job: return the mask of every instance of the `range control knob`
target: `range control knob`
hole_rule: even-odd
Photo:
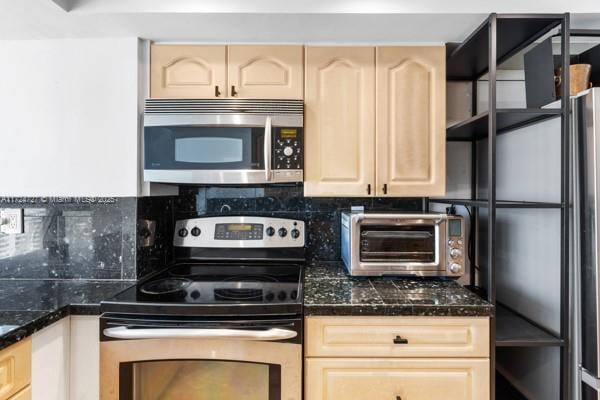
[[[288,157],[292,155],[293,155],[293,148],[289,146],[286,146],[283,150],[284,155]]]
[[[461,256],[462,254],[461,250],[456,248],[455,248],[451,250],[450,249],[450,254],[452,258],[457,258]]]
[[[191,234],[196,237],[200,235],[201,234],[201,230],[197,227],[194,227],[193,229],[192,227]]]
[[[450,272],[455,273],[455,274],[460,272],[462,268],[460,264],[456,263],[451,263],[449,266],[449,268]]]
[[[287,236],[287,229],[282,227],[278,231],[279,236],[283,238],[283,237]]]
[[[201,294],[198,290],[195,290],[190,293],[190,297],[195,300],[199,298]]]
[[[266,234],[269,236],[273,236],[275,233],[275,229],[271,226],[266,229]]]
[[[296,300],[298,296],[298,292],[295,290],[293,290],[290,294],[290,299],[295,300]]]
[[[186,237],[188,234],[188,230],[186,228],[182,228],[178,231],[178,235],[181,237]]]
[[[274,294],[271,292],[266,294],[265,299],[268,301],[272,301],[274,298]]]
[[[297,239],[300,235],[300,231],[297,229],[293,229],[290,233],[293,239]]]
[[[280,293],[279,291],[278,298],[281,302],[282,301],[286,300],[287,296],[286,292],[282,291]]]

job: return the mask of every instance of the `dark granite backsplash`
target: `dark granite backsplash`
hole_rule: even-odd
[[[283,185],[265,187],[181,187],[179,196],[127,198],[0,198],[0,208],[25,208],[25,233],[17,235],[0,235],[0,279],[84,279],[135,280],[164,267],[171,261],[173,225],[175,220],[205,216],[232,215],[262,215],[303,219],[307,225],[307,256],[309,260],[340,261],[340,212],[357,205],[372,211],[422,211],[422,198],[304,198],[302,185]]]
[[[0,208],[24,208],[25,233],[12,235],[0,234],[0,279],[135,279],[136,237],[136,214],[137,202],[136,198],[60,197],[43,197],[39,198],[0,198]]]
[[[301,219],[307,223],[307,255],[310,260],[335,261],[340,260],[340,211],[350,210],[351,206],[364,206],[365,210],[378,211],[421,211],[423,206],[422,198],[307,198],[303,196],[303,187],[299,185],[286,185],[284,186],[254,187],[181,187],[179,196],[174,199],[173,211],[175,219],[181,219],[213,215],[263,215]]]

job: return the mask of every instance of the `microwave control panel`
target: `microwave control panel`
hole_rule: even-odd
[[[276,170],[302,170],[304,161],[303,142],[303,128],[299,127],[274,127],[273,130],[274,134],[273,143],[272,168]]]
[[[465,247],[464,220],[460,217],[453,217],[449,216],[447,223],[447,267],[450,274],[455,275],[463,275],[465,268]]]

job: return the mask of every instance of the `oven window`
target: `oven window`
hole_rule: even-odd
[[[435,262],[435,226],[410,226],[392,227],[388,225],[379,226],[375,225],[371,226],[362,226],[360,238],[360,261],[383,262],[387,261],[394,262]]]
[[[180,138],[175,140],[175,162],[198,163],[220,163],[243,162],[243,140],[239,138],[213,137],[193,137],[189,138]]]
[[[151,361],[130,363],[132,393],[126,397],[136,400],[204,400],[208,399],[223,400],[267,400],[280,399],[280,367],[268,364],[245,362],[213,360],[167,360],[163,361]]]

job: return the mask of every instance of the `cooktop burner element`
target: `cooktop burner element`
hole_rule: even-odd
[[[292,227],[304,233],[304,225],[302,221],[269,218],[239,216],[241,217],[212,217],[178,221],[174,241],[177,262],[106,301],[101,304],[102,312],[127,313],[163,316],[246,316],[299,315],[302,311],[302,276],[304,257],[304,241],[294,240],[289,243],[273,237],[266,232],[274,224]],[[223,239],[216,228],[245,233],[247,229],[256,230],[261,226],[266,231],[261,240],[254,239],[254,235],[238,239]],[[201,225],[201,231],[210,235],[201,241],[193,242],[182,239],[179,231],[184,228],[190,230]],[[285,242],[288,247],[282,247]]]
[[[140,291],[145,294],[152,295],[162,295],[171,294],[183,291],[185,291],[185,288],[191,283],[191,279],[177,278],[162,278],[164,279],[154,280],[150,281],[141,286]]]

